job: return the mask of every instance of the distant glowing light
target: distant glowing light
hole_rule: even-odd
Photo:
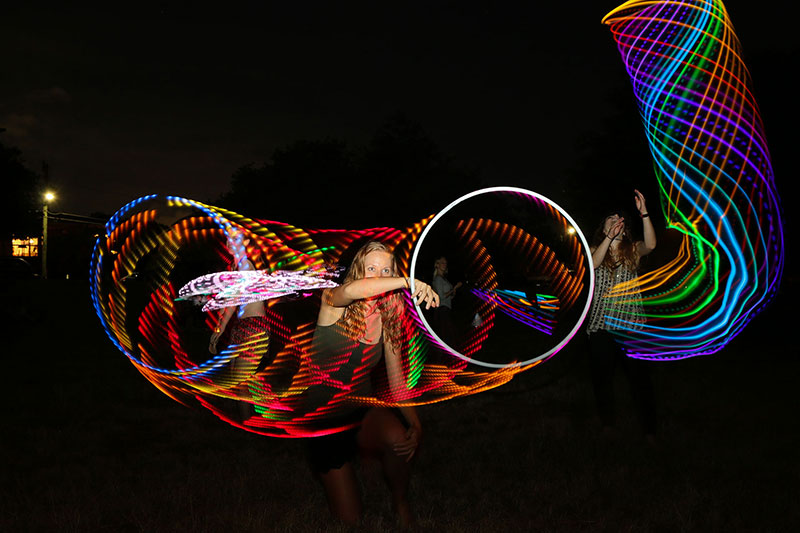
[[[23,257],[37,257],[39,254],[39,237],[27,237],[25,238],[12,238],[12,256]]]

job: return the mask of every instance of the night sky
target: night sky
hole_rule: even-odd
[[[340,139],[355,147],[366,142],[387,118],[398,111],[419,123],[444,152],[463,168],[476,170],[487,184],[523,186],[537,191],[537,185],[560,179],[574,161],[576,144],[587,137],[602,135],[610,121],[624,120],[638,132],[641,128],[630,87],[611,35],[599,20],[618,3],[593,1],[540,6],[466,5],[462,3],[376,3],[370,7],[335,4],[316,6],[286,2],[276,6],[217,4],[212,10],[187,3],[126,3],[124,7],[39,9],[31,6],[11,8],[0,20],[0,44],[4,57],[0,87],[0,125],[3,144],[19,146],[29,167],[41,173],[43,160],[60,198],[56,209],[80,214],[109,213],[145,193],[168,193],[211,202],[229,188],[230,174],[243,165],[268,161],[274,150],[299,139]],[[787,73],[797,69],[798,41],[789,1],[762,3],[726,2],[752,73],[773,156],[779,191],[791,172],[797,102]],[[620,160],[619,172],[655,182],[650,167]]]

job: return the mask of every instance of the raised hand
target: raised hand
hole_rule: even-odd
[[[609,229],[606,235],[611,240],[613,240],[623,232],[625,228],[625,223],[624,218],[620,217]]]
[[[640,215],[648,214],[644,195],[639,191],[635,189],[635,199],[636,207]]]

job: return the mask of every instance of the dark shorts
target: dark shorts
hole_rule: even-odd
[[[327,435],[306,439],[307,456],[312,472],[316,474],[326,473],[333,469],[338,469],[355,459],[358,453],[358,444],[357,439],[360,426],[358,426],[347,430]]]
[[[338,469],[355,459],[359,452],[358,441],[358,434],[361,428],[360,421],[364,419],[369,409],[359,409],[352,418],[347,419],[351,425],[355,420],[360,424],[344,431],[322,436],[305,439],[307,456],[311,470],[315,474],[324,474],[333,469]],[[398,409],[390,410],[407,429],[408,425]],[[342,426],[349,425],[346,421]]]

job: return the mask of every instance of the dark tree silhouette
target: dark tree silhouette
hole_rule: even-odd
[[[438,146],[428,135],[420,124],[410,119],[401,112],[389,118],[379,129],[367,146],[359,165],[359,170],[364,187],[362,198],[373,205],[383,205],[379,213],[369,213],[371,217],[389,225],[400,226],[410,224],[436,212],[458,197],[479,187],[480,181],[477,173],[460,169],[451,158],[444,155]]]
[[[451,159],[443,155],[437,144],[429,137],[421,126],[402,115],[396,115],[386,121],[365,147],[353,151],[342,141],[331,139],[319,141],[299,140],[274,152],[269,162],[261,166],[247,165],[237,170],[232,177],[230,191],[216,201],[219,205],[252,217],[287,222],[301,227],[358,228],[381,226],[406,227],[435,212],[460,195],[477,187],[479,183],[477,174],[459,169]]]
[[[14,147],[9,147],[0,143],[0,181],[3,185],[3,192],[0,196],[0,238],[7,239],[13,234],[34,234],[42,222],[36,212],[41,207],[38,197],[40,186],[38,175],[26,167],[20,150]]]
[[[634,189],[638,189],[644,194],[653,217],[663,225],[659,207],[659,198],[650,151],[646,141],[641,120],[632,97],[626,94],[612,96],[608,103],[615,112],[611,117],[603,122],[600,127],[585,136],[576,147],[576,159],[564,183],[565,199],[562,205],[576,220],[581,227],[591,232],[608,210],[623,209],[635,214]]]
[[[339,202],[343,201],[343,185],[355,182],[356,176],[352,155],[343,142],[331,139],[320,141],[299,140],[286,147],[275,150],[269,163],[260,166],[248,165],[239,168],[232,177],[231,190],[216,201],[219,205],[251,217],[284,222],[304,227],[326,227],[325,223]]]

